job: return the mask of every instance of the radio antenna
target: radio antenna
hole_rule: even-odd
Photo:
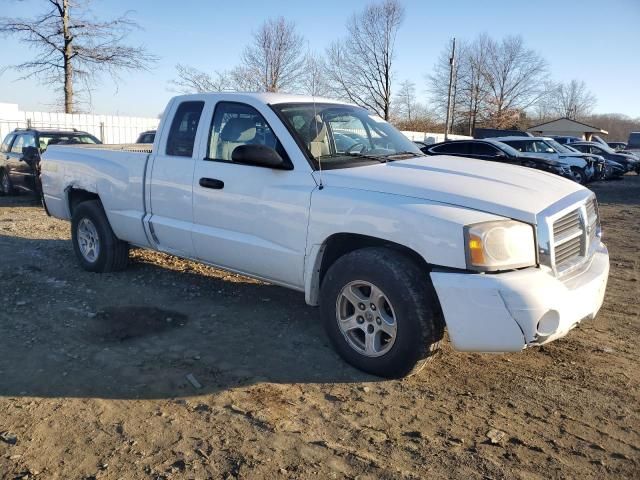
[[[314,140],[318,138],[319,134],[318,127],[318,120],[316,104],[315,97],[315,84],[312,84],[312,98],[313,102],[314,114],[313,120],[315,125],[316,135]],[[318,163],[319,179],[319,190],[322,190],[324,188],[322,176],[322,150],[320,150],[320,154],[317,159]]]

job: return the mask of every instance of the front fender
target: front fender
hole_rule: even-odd
[[[376,192],[342,188],[327,187],[314,191],[311,198],[309,227],[305,263],[305,290],[307,302],[311,304],[317,303],[317,292],[319,288],[319,272],[325,245],[328,238],[335,234],[344,233],[363,235],[398,244],[416,252],[430,265],[461,269],[466,268],[463,231],[464,225],[486,221],[498,220],[502,217],[472,209],[405,196]]]

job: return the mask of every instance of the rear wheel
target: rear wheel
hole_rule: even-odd
[[[114,235],[100,202],[96,200],[92,200],[81,203],[74,209],[71,228],[73,247],[79,262],[85,270],[102,273],[121,270],[127,267],[129,247],[128,243],[121,241]]]
[[[330,267],[323,280],[321,290],[321,312],[326,331],[338,353],[349,363],[363,371],[387,378],[397,378],[418,372],[436,351],[443,334],[443,327],[435,293],[428,279],[428,274],[407,256],[389,248],[366,248],[349,253],[339,259]]]

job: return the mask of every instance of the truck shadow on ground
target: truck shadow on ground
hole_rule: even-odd
[[[30,239],[0,234],[0,299],[3,307],[0,311],[0,396],[135,398],[168,398],[207,394],[260,382],[291,383],[325,383],[375,381],[380,379],[362,373],[344,363],[332,349],[322,327],[318,310],[307,306],[301,293],[247,279],[153,252],[135,251],[128,270],[119,273],[95,274],[83,271],[76,263],[69,240]]]

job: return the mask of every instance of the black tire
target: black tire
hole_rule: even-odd
[[[584,186],[587,182],[587,176],[585,171],[583,168],[575,167],[571,167],[571,170],[574,176],[575,181]]]
[[[325,329],[335,349],[348,363],[363,371],[386,378],[398,378],[418,373],[437,350],[444,333],[444,326],[437,297],[429,279],[428,273],[407,256],[390,248],[373,247],[354,251],[338,259],[328,270],[322,282],[320,297],[320,307]],[[354,281],[368,282],[378,287],[393,306],[397,328],[395,339],[388,351],[382,355],[373,357],[363,354],[352,347],[340,328],[338,318],[339,302],[343,288]]]
[[[122,270],[126,268],[128,261],[129,247],[128,243],[120,240],[114,235],[101,204],[98,200],[84,201],[75,207],[72,218],[71,229],[73,248],[80,265],[87,271],[103,273]],[[78,231],[78,226],[86,218],[96,229],[99,247],[95,260],[91,261],[82,254]]]
[[[15,193],[10,177],[5,169],[0,169],[0,196],[4,196],[11,195]]]

